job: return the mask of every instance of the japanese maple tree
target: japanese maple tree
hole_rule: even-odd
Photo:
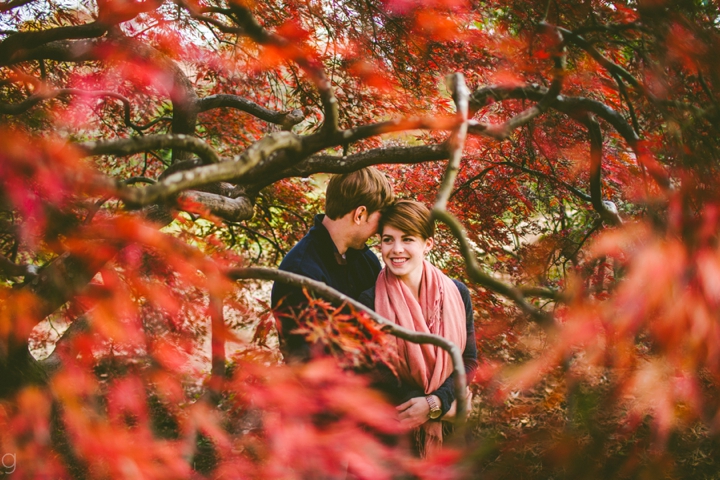
[[[691,478],[712,471],[719,424],[720,340],[720,279],[718,169],[720,12],[715,1],[642,1],[300,0],[98,0],[94,2],[7,0],[0,3],[0,436],[1,473],[26,478],[274,478],[515,476],[623,477],[657,474]],[[440,225],[433,261],[472,289],[482,366],[469,383],[476,394],[463,447],[452,441],[444,454],[422,461],[411,456],[389,406],[351,370],[384,356],[386,336],[405,334],[367,313],[333,309],[344,300],[330,289],[274,270],[321,210],[325,175],[350,171],[376,164],[392,179],[398,194],[428,203]],[[288,367],[278,358],[266,281],[296,281],[317,298],[302,330],[339,357]]]

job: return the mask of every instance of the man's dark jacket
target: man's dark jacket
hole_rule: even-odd
[[[328,231],[322,223],[325,215],[316,215],[314,225],[310,230],[288,253],[279,266],[280,270],[296,273],[324,283],[338,291],[358,301],[362,292],[374,286],[381,268],[378,258],[366,245],[362,250],[348,249],[344,258],[339,253]],[[295,287],[279,282],[275,282],[272,289],[271,302],[274,309],[280,304],[277,314],[281,339],[281,348],[286,360],[307,360],[310,356],[310,347],[301,335],[290,333],[298,326],[290,311],[298,312],[307,305],[307,300],[301,288]]]

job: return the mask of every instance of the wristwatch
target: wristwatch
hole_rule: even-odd
[[[436,400],[434,396],[425,396],[426,400],[430,408],[430,410],[428,414],[428,418],[433,420],[438,418],[442,415],[442,411]]]

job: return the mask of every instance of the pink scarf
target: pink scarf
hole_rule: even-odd
[[[423,269],[418,302],[408,286],[386,268],[382,270],[376,282],[375,310],[379,314],[398,325],[414,331],[440,335],[458,345],[461,351],[464,351],[467,339],[465,308],[460,293],[451,279],[426,260],[423,264]],[[396,338],[398,357],[397,370],[402,381],[423,388],[426,394],[435,391],[449,377],[453,370],[452,361],[448,353],[439,347],[428,344],[415,344]],[[440,421],[427,421],[420,428],[425,432],[425,440],[421,448],[421,454],[427,453],[430,448],[442,445],[442,425]]]

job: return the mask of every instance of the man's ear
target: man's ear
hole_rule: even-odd
[[[352,218],[354,223],[358,224],[362,223],[362,216],[367,213],[367,208],[364,206],[360,206],[353,210],[353,214]]]

